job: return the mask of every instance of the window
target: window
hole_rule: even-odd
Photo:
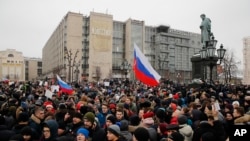
[[[8,57],[14,57],[14,55],[12,54],[8,54]]]

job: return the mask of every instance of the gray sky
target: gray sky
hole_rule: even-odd
[[[235,53],[236,59],[242,62],[242,52],[243,44],[242,39],[245,37],[250,36],[250,0],[0,0],[0,50],[15,49],[22,52],[25,57],[42,57],[42,49],[46,42],[68,11],[81,13],[88,16],[91,11],[112,14],[114,20],[125,21],[129,18],[145,21],[146,25],[156,26],[162,24],[166,24],[171,26],[171,28],[192,32],[200,33],[199,25],[201,24],[200,14],[205,13],[212,21],[212,31],[218,41],[217,49],[222,42],[224,46],[227,50]]]

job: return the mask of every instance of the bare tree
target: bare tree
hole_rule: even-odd
[[[234,75],[235,77],[238,72],[239,71],[238,66],[241,62],[236,60],[236,59],[233,52],[228,50],[225,54],[224,58],[222,62],[223,62],[224,71],[225,83],[230,83]]]

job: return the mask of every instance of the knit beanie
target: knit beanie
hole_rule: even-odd
[[[150,139],[149,133],[147,129],[143,127],[139,127],[134,131],[134,135],[137,140],[138,141],[146,141]]]
[[[76,117],[74,118],[79,118],[81,121],[83,119],[83,115],[81,113],[77,112],[73,114],[73,118]]]
[[[183,135],[178,132],[173,132],[172,134],[167,137],[171,139],[174,141],[184,141],[184,139]]]
[[[107,130],[113,134],[118,137],[120,136],[120,127],[118,125],[114,124],[114,125],[109,126]]]
[[[84,119],[86,119],[92,123],[94,123],[95,119],[95,117],[94,113],[90,112],[88,112],[84,115]]]
[[[186,124],[188,119],[187,118],[185,115],[179,115],[177,119],[179,124],[179,125]]]
[[[113,124],[117,123],[116,122],[116,117],[113,115],[111,115],[107,117],[107,121],[108,120]]]
[[[84,138],[88,138],[89,136],[89,131],[87,129],[83,128],[79,128],[77,131],[77,135],[81,133],[82,134],[86,137]]]

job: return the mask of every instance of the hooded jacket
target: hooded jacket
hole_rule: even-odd
[[[43,135],[41,141],[52,141],[56,139],[58,134],[58,122],[57,124],[56,120],[47,120],[49,121],[45,121],[43,125],[43,127],[46,126],[50,129],[50,135],[49,139],[45,139]]]
[[[193,137],[193,130],[190,125],[186,124],[179,125],[180,128],[179,131],[184,137],[184,141],[192,141]]]

